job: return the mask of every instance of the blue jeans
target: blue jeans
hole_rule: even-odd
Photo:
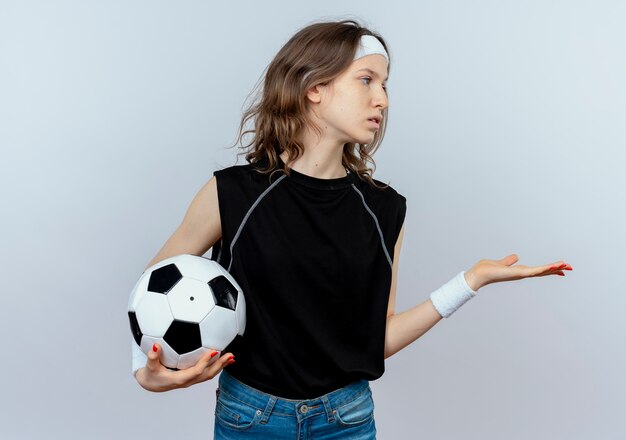
[[[277,439],[303,440],[316,439],[369,440],[377,438],[374,417],[374,404],[369,382],[365,380],[360,380],[317,398],[305,400],[296,400],[286,399],[264,393],[237,380],[223,369],[219,377],[215,410],[214,439]]]

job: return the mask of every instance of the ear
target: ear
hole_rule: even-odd
[[[326,86],[322,84],[317,84],[307,90],[306,97],[310,102],[315,103],[319,103],[321,100],[323,91]]]

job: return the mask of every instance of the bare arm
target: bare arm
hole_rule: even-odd
[[[398,264],[404,229],[404,224],[395,245],[391,288],[387,316],[384,356],[386,359],[401,350],[419,338],[437,324],[443,318],[434,306],[430,298],[408,310],[395,315],[395,296]],[[564,275],[564,270],[572,270],[572,266],[562,261],[539,266],[512,265],[519,260],[515,253],[499,260],[482,259],[465,272],[464,276],[468,285],[472,290],[476,291],[486,285],[497,282],[517,280],[529,277],[540,277],[550,275]]]
[[[149,263],[146,269],[164,259],[181,254],[189,254],[201,256],[221,238],[221,224],[220,220],[216,178],[212,177],[200,190],[193,199],[187,211],[181,224],[166,242],[157,254]],[[193,367],[176,371],[169,370],[159,362],[161,348],[156,344],[157,352],[151,351],[148,355],[146,366],[138,369],[135,376],[139,384],[148,391],[160,392],[185,387],[211,379],[232,362],[232,353],[224,353],[219,359],[214,361],[210,353],[205,354]]]
[[[203,255],[209,249],[222,237],[216,179],[212,177],[199,191],[190,204],[181,224],[163,246],[157,254],[149,263],[146,269],[164,259],[181,254]]]
[[[417,305],[410,309],[398,314],[393,315],[387,319],[385,347],[385,352],[384,357],[387,358],[401,350],[419,338],[429,330],[443,318],[437,311],[433,305],[430,298],[422,303]]]
[[[400,232],[394,249],[394,253],[391,288],[387,316],[384,356],[386,358],[390,357],[416,340],[429,330],[438,322],[443,318],[437,311],[430,300],[430,299],[408,310],[395,315],[395,301],[399,260],[400,253],[403,239],[405,226],[403,225]]]

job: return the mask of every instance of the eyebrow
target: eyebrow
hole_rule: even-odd
[[[361,68],[363,69],[359,69],[357,72],[363,71],[367,71],[368,72],[374,76],[378,77],[379,76],[378,73],[377,73],[371,69],[367,68]],[[388,79],[388,77],[387,77],[382,81],[387,81]]]

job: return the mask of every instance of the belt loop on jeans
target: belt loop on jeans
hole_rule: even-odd
[[[329,423],[334,423],[335,421],[335,411],[331,406],[328,398],[327,395],[322,395],[321,398],[325,408]]]
[[[265,409],[261,418],[260,423],[265,424],[267,423],[270,415],[277,400],[274,396],[270,395],[270,397]]]

